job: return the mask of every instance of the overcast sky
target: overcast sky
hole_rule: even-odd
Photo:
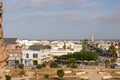
[[[37,39],[82,39],[87,38],[88,40],[91,36],[91,33],[94,32],[95,34],[95,38],[98,39],[120,39],[120,0],[0,0],[4,3],[3,8],[4,12],[3,17],[4,37],[14,37],[18,38]]]

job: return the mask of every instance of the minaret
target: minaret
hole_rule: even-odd
[[[5,76],[4,69],[5,62],[7,58],[7,53],[6,55],[5,47],[3,41],[3,35],[2,22],[2,12],[3,14],[2,7],[3,3],[1,1],[0,3],[0,80],[5,80]]]
[[[91,38],[91,42],[93,45],[94,41],[94,33],[92,31]]]

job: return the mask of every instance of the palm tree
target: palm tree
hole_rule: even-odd
[[[104,62],[105,64],[105,66],[107,69],[110,64],[110,62],[107,58]]]
[[[116,62],[116,58],[112,58],[111,60],[111,64],[112,63]]]
[[[63,48],[65,51],[66,47],[66,42],[64,42]]]
[[[84,39],[83,51],[84,50],[88,49],[87,48],[88,43],[88,39]]]
[[[114,56],[112,57],[116,57],[114,55],[116,54],[117,48],[115,46],[111,45],[108,50],[108,52],[109,52]]]

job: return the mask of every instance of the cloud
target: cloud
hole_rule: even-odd
[[[100,6],[100,3],[94,2],[88,2],[88,0],[64,0],[63,3],[65,8],[70,9],[82,8],[83,9],[91,9],[96,8]]]
[[[88,2],[88,0],[24,0],[20,1],[22,0],[18,0],[12,1],[7,0],[5,1],[4,2],[5,6],[6,4],[5,8],[7,11],[12,12],[19,12],[25,10],[23,11],[34,10],[44,10],[42,11],[50,9],[51,10],[57,9],[56,8],[69,10],[70,8],[70,10],[75,9],[81,9],[79,8],[84,9],[86,9],[95,8],[100,6],[100,3],[94,2]]]
[[[37,12],[24,15],[12,18],[5,19],[8,20],[5,22],[20,23],[29,23],[29,22],[33,23],[42,22],[46,21],[46,22],[50,20],[51,22],[55,23],[55,22],[60,24],[69,25],[104,25],[119,24],[120,22],[120,15],[119,17],[120,11],[109,11],[98,13],[96,13],[88,11],[70,11],[54,12],[48,12],[50,13],[43,12],[39,11],[41,12]]]
[[[86,9],[92,9],[99,7],[102,4],[95,2],[88,2],[88,0],[28,0],[22,0],[22,2],[19,0],[11,1],[10,4],[8,0],[6,0],[4,4],[6,5],[7,10],[8,10],[15,11],[15,12],[11,14],[20,14],[21,12],[21,15],[17,16],[13,16],[15,15],[6,18],[5,21],[5,22],[9,22],[9,23],[13,22],[18,23],[26,23],[33,22],[31,23],[43,22],[49,20],[51,20],[53,23],[56,22],[60,24],[67,25],[97,25],[106,24],[104,25],[113,24],[119,24],[120,22],[120,15],[119,17],[120,11],[118,9],[104,12],[96,12],[96,13],[92,11]],[[60,9],[60,10],[56,11],[56,9]],[[86,10],[80,10],[83,9],[84,9]],[[20,12],[16,12],[17,11],[19,11]],[[79,10],[74,10],[77,9]],[[31,10],[30,12],[28,11]],[[48,11],[43,11],[46,10]],[[79,7],[80,9],[78,9]],[[11,11],[7,11],[9,12]],[[61,9],[62,8],[62,11]]]
[[[51,19],[52,20],[53,18],[54,21],[58,21],[59,24],[59,22],[62,23],[66,23],[67,24],[69,22],[74,22],[79,21],[80,22],[84,22],[84,20],[89,20],[85,18],[91,17],[88,15],[88,12],[84,12],[72,11],[63,11],[61,12],[51,12],[47,13],[43,12],[39,12],[28,14],[25,15],[12,18],[5,19],[8,21],[6,22],[11,22],[9,23],[14,22],[26,22],[24,23],[29,22],[34,22],[38,21],[36,22],[41,21],[44,19],[46,19],[47,22],[47,19]]]
[[[119,17],[120,11],[109,11],[105,13],[101,13],[95,16],[95,21],[97,21],[97,23],[102,24],[119,24],[120,22],[120,15]]]

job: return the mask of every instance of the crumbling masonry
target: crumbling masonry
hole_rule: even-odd
[[[0,2],[0,80],[5,80],[5,76],[4,69],[5,62],[7,58],[7,55],[5,50],[5,46],[3,42],[3,35],[2,22],[2,15],[3,11],[2,8],[3,4],[4,3]]]

